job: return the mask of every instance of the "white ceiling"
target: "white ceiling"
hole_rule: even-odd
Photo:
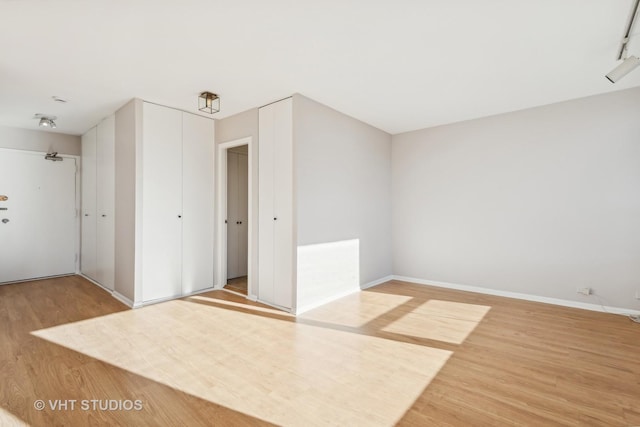
[[[640,85],[640,69],[613,85],[603,76],[616,65],[617,51],[633,0],[314,0],[0,0],[0,125],[37,129],[34,113],[56,114],[59,133],[81,134],[134,96],[189,111],[196,111],[198,93],[207,89],[221,95],[222,111],[213,117],[222,118],[298,92],[393,134],[416,129],[511,111]],[[640,54],[640,39],[630,42],[630,54]],[[52,95],[70,99],[66,105],[52,102]]]

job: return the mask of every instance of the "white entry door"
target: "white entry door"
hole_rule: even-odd
[[[76,273],[76,247],[77,237],[76,214],[76,166],[74,158],[66,158],[62,161],[45,160],[43,154],[24,151],[0,149],[0,283]]]

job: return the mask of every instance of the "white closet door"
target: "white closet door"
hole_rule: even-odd
[[[114,255],[115,211],[114,207],[115,189],[115,116],[112,115],[101,122],[97,127],[97,205],[96,216],[97,220],[96,279],[99,283],[110,290],[114,290]]]
[[[274,214],[276,218],[274,230],[274,252],[277,257],[274,263],[274,304],[291,309],[293,300],[293,250],[294,246],[293,235],[293,148],[292,125],[292,100],[289,98],[273,104],[275,108],[274,147],[275,164],[274,179]]]
[[[181,295],[182,288],[182,112],[153,104],[143,103],[142,181],[142,261],[142,296],[144,301],[148,301]]]
[[[81,169],[82,209],[81,228],[82,232],[81,237],[81,273],[97,281],[97,223],[96,208],[97,198],[96,194],[97,188],[96,172],[97,164],[97,154],[96,150],[97,136],[97,131],[95,126],[82,136],[81,142],[82,156]]]
[[[258,199],[259,216],[258,231],[258,299],[268,303],[274,303],[274,263],[276,258],[274,252],[274,225],[275,219],[274,214],[274,172],[275,168],[274,161],[274,154],[275,108],[273,104],[259,109],[259,143],[258,174],[259,178]]]
[[[215,134],[214,121],[197,115],[183,113],[183,129],[182,133],[183,149],[183,221],[182,288],[183,294],[187,294],[213,286],[214,236],[214,163]]]
[[[258,296],[260,300],[286,308],[292,308],[294,279],[293,262],[293,151],[292,128],[292,100],[289,98],[261,108],[259,112],[259,239],[259,275]]]

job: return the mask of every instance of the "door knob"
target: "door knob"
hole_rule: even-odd
[[[2,218],[2,223],[6,223],[5,224],[9,222],[9,219],[5,218],[3,220]]]
[[[85,213],[84,216],[87,217],[90,215]]]
[[[103,214],[101,215],[103,218],[107,216],[106,214]]]

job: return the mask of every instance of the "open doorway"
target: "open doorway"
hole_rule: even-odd
[[[227,189],[226,193],[227,199],[227,214],[226,218],[227,240],[226,244],[227,256],[227,282],[224,288],[248,296],[247,284],[248,260],[248,145],[242,145],[227,149]]]
[[[251,190],[251,137],[242,139],[225,143],[219,145],[219,217],[219,233],[218,246],[219,250],[217,287],[252,298],[251,273]]]

